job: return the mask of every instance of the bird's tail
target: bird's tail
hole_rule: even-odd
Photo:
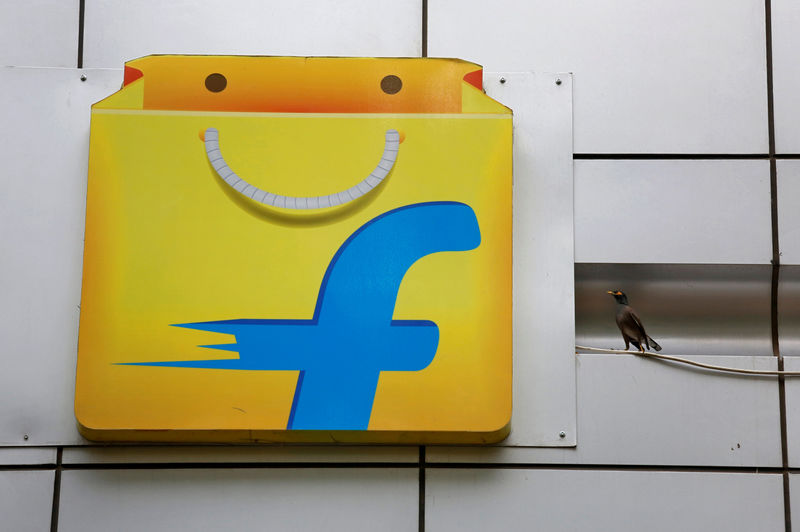
[[[647,336],[647,343],[648,343],[650,347],[656,351],[661,351],[662,347],[654,340],[651,337]]]

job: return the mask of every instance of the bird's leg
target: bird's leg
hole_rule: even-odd
[[[625,345],[625,351],[628,351],[629,349],[629,341],[628,339],[624,337]]]
[[[640,353],[644,354],[645,352],[645,350],[644,343],[640,343],[639,349]]]

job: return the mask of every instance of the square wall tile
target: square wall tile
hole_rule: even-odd
[[[749,264],[769,264],[772,256],[769,162],[760,160],[575,160],[575,262]]]
[[[789,479],[790,503],[791,513],[794,517],[800,515],[800,474],[790,474]]]
[[[51,523],[54,481],[54,471],[0,471],[0,517],[0,529],[16,532],[47,532],[51,530]]]
[[[121,68],[125,61],[151,54],[265,55],[374,56],[419,56],[421,49],[421,4],[417,2],[397,2],[381,0],[364,3],[357,0],[345,0],[333,3],[316,0],[303,0],[287,3],[253,0],[170,2],[155,0],[142,0],[135,2],[86,2],[85,66],[94,67]]]
[[[460,57],[483,64],[490,71],[574,72],[575,152],[580,153],[766,153],[768,149],[766,69],[765,9],[763,0],[723,0],[651,2],[632,0],[605,0],[590,2],[513,1],[507,0],[489,3],[478,0],[437,0],[429,3],[428,50],[431,56]]]
[[[800,153],[800,52],[800,34],[796,31],[800,23],[800,4],[794,0],[771,0],[772,17],[773,71],[773,83],[776,153]]]
[[[752,377],[721,373],[629,355],[612,355],[586,354],[578,356],[578,405],[577,447],[570,449],[498,446],[488,447],[426,447],[426,461],[430,463],[581,464],[662,466],[781,467],[781,453],[777,377]],[[776,357],[740,357],[691,357],[706,363],[747,369],[776,370]]]
[[[415,446],[400,447],[378,446],[289,445],[234,446],[113,446],[90,446],[66,448],[63,452],[63,464],[96,464],[187,463],[322,463],[417,463],[419,459],[419,448]]]
[[[196,470],[65,470],[62,475],[59,524],[59,532],[154,531],[191,530],[195,531],[256,530],[305,531],[309,530],[410,532],[418,529],[418,469],[349,468],[299,469],[221,469]]]
[[[781,265],[800,265],[800,160],[777,160],[777,167],[778,222],[780,255]]]
[[[52,447],[46,448],[22,447],[0,447],[0,467],[7,465],[17,466],[18,465],[31,465],[52,464],[56,464],[56,448]]]
[[[800,467],[800,376],[794,376],[785,378],[786,414],[786,425],[789,467]],[[784,360],[784,370],[789,371],[800,372],[800,357],[792,356],[787,356]]]
[[[14,1],[0,1],[0,66],[76,67],[78,58],[79,14],[80,0],[36,0]]]
[[[778,474],[702,473],[638,471],[479,469],[431,469],[427,472],[426,503],[426,531],[549,530],[592,531],[660,531],[757,530],[763,532],[784,530],[782,477]]]

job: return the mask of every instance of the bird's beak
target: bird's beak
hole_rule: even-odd
[[[615,292],[613,291],[607,291],[607,294],[614,295],[615,295]]]

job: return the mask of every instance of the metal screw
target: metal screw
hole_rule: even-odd
[[[506,78],[502,77],[499,80],[500,83],[503,84],[506,82]]]
[[[26,442],[29,438],[29,437],[26,433],[23,437],[25,441],[26,439]]]
[[[87,78],[86,75],[81,75],[80,78],[81,81],[84,82],[88,79]]]
[[[559,431],[559,436],[560,438],[564,438],[566,437],[566,433],[565,431],[561,431],[560,433]]]
[[[562,80],[560,78],[556,78],[555,83],[556,85],[560,85],[562,84]]]

